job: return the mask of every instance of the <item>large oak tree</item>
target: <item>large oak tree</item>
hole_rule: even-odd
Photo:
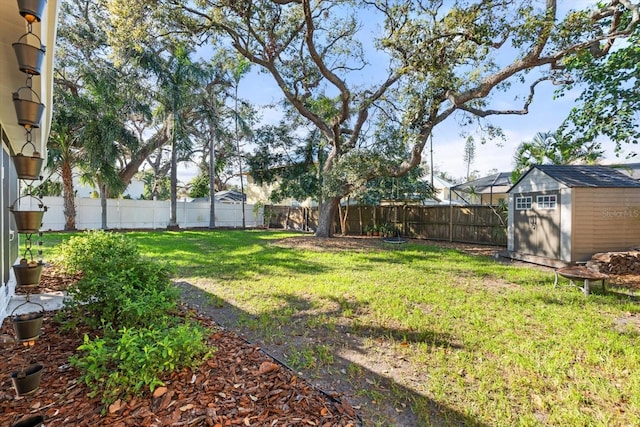
[[[311,0],[196,0],[189,2],[178,0],[113,0],[123,24],[113,36],[129,43],[138,36],[142,40],[149,29],[163,20],[167,36],[176,31],[188,31],[197,37],[229,44],[252,63],[257,65],[277,83],[287,101],[297,112],[322,133],[329,148],[329,155],[322,169],[322,195],[317,236],[330,236],[339,201],[354,190],[355,183],[343,171],[345,166],[360,165],[360,181],[382,176],[402,176],[419,164],[426,143],[434,128],[453,116],[461,120],[485,119],[491,116],[526,114],[538,86],[545,82],[563,83],[566,62],[590,50],[605,58],[620,39],[632,34],[640,17],[638,2],[630,0],[600,1],[590,9],[558,13],[558,1],[486,0],[416,0],[327,1]],[[367,151],[386,141],[371,141],[371,130],[379,124],[396,126],[407,147],[407,155],[403,160],[367,163]],[[518,104],[504,108],[492,106],[491,98],[496,92],[507,89],[519,92]],[[368,55],[374,55],[379,59],[369,64]]]

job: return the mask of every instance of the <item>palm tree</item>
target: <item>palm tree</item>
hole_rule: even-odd
[[[47,146],[47,169],[53,173],[57,172],[60,176],[62,181],[64,214],[65,218],[64,230],[76,230],[76,223],[75,192],[73,182],[73,169],[82,163],[81,139],[79,137],[79,131],[83,125],[80,115],[68,103],[74,100],[64,92],[56,90],[54,113],[52,119],[50,135]]]
[[[163,55],[158,52],[146,51],[141,54],[138,59],[141,65],[152,72],[157,80],[157,89],[155,95],[159,105],[157,112],[169,130],[171,149],[171,157],[170,180],[171,186],[169,227],[177,227],[177,167],[179,156],[188,157],[192,147],[189,113],[195,108],[198,98],[195,94],[199,91],[207,76],[207,69],[200,63],[191,61],[190,57],[191,51],[183,45],[179,44],[169,46],[170,56]]]
[[[246,59],[239,56],[231,69],[231,74],[234,85],[234,129],[238,161],[240,183],[240,187],[242,198],[242,228],[246,228],[245,202],[244,191],[244,186],[242,162],[242,157],[240,147],[240,141],[239,124],[246,125],[243,126],[244,134],[250,133],[245,121],[243,121],[238,107],[238,88],[241,78],[249,72],[250,68],[250,62]]]
[[[515,165],[512,177],[512,182],[516,182],[521,175],[532,166],[538,164],[546,164],[561,165],[581,163],[582,164],[595,164],[603,158],[604,153],[599,142],[594,141],[586,145],[563,134],[559,131],[555,132],[543,132],[537,133],[531,141],[525,141],[519,145],[514,156]]]

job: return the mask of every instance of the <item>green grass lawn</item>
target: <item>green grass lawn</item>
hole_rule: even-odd
[[[297,235],[285,232],[228,231],[130,232],[146,255],[169,262],[176,276],[191,281],[210,280],[212,297],[231,302],[247,313],[247,319],[267,339],[281,339],[278,325],[289,325],[297,319],[304,319],[304,327],[334,331],[339,326],[356,335],[370,337],[367,345],[376,346],[383,342],[411,364],[413,374],[421,380],[414,388],[418,397],[412,404],[426,426],[430,424],[427,402],[434,402],[480,425],[556,425],[589,426],[640,425],[640,342],[638,323],[640,307],[634,298],[617,292],[601,293],[598,286],[589,298],[573,287],[553,288],[553,275],[550,271],[499,264],[487,257],[474,257],[454,251],[416,243],[374,250],[340,252],[282,248],[272,244],[274,240]],[[329,364],[340,348],[312,347],[315,358]],[[56,253],[54,245],[69,234],[45,234],[46,260]],[[304,364],[305,349],[298,349],[288,362]]]

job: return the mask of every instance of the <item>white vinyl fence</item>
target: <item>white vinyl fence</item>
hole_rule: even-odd
[[[170,201],[158,201],[119,199],[107,199],[107,227],[111,229],[159,229],[166,228],[169,223]],[[195,202],[177,201],[177,221],[180,228],[209,227],[209,202]],[[100,199],[82,198],[76,198],[76,226],[78,230],[101,229],[101,212]],[[62,197],[45,197],[41,200],[47,208],[43,218],[42,231],[59,231],[64,229],[65,219]],[[242,228],[242,204],[215,203],[215,223],[216,227]],[[258,214],[254,213],[254,205],[245,205],[245,224],[247,228],[259,227],[263,226],[263,210],[259,210]]]

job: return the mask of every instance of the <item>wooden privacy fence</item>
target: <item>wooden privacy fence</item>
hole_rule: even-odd
[[[456,242],[477,243],[507,246],[507,213],[496,206],[479,205],[465,206],[448,205],[444,206],[398,206],[349,206],[347,215],[346,235],[364,235],[375,226],[409,238],[440,240]],[[318,221],[318,212],[316,208],[270,206],[266,208],[270,215],[265,212],[265,217],[270,218],[269,223],[270,227],[311,231],[316,229]],[[333,225],[336,233],[340,233],[340,220],[337,216]]]

